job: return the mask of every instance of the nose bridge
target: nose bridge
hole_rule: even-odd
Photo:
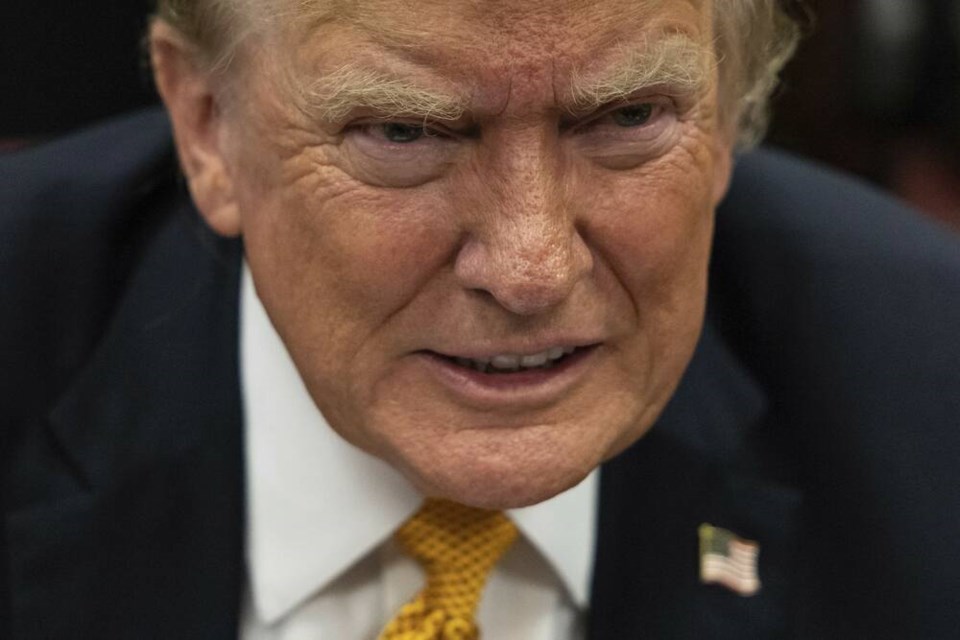
[[[592,266],[589,252],[576,228],[577,220],[564,187],[559,155],[548,140],[516,137],[508,144],[500,146],[498,154],[489,159],[492,179],[483,211],[477,217],[478,223],[458,259],[457,271],[466,286],[487,291],[504,307],[517,314],[533,314],[555,306],[568,297],[574,286]]]
[[[551,279],[562,278],[570,267],[569,252],[574,233],[572,216],[562,190],[562,186],[552,167],[536,156],[541,155],[531,152],[526,157],[505,167],[508,174],[503,177],[504,187],[490,222],[490,229],[486,235],[490,250],[506,266],[510,266],[515,277],[548,284]]]

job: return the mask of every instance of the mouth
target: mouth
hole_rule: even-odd
[[[469,357],[450,355],[429,351],[425,353],[446,367],[474,376],[484,379],[502,378],[518,380],[522,378],[556,374],[582,360],[597,348],[600,344],[577,345],[557,345],[533,354],[507,353],[478,357]]]
[[[484,410],[497,410],[508,408],[517,410],[541,408],[566,398],[573,387],[585,380],[603,343],[587,344],[558,344],[534,353],[513,353],[454,355],[430,351],[419,352],[428,370],[436,374],[438,380],[467,406]]]
[[[440,357],[457,366],[485,374],[506,375],[535,370],[544,370],[557,367],[584,347],[564,346],[557,346],[540,352],[528,355],[516,354],[500,354],[489,357],[473,358],[440,355]]]

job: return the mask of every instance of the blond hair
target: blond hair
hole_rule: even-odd
[[[747,148],[756,144],[766,132],[769,116],[769,101],[779,82],[779,73],[794,53],[801,31],[797,18],[800,0],[714,0],[714,27],[716,38],[716,55],[719,62],[719,99],[721,122],[735,132],[739,148]],[[157,17],[174,27],[196,48],[202,63],[211,69],[224,70],[228,68],[246,34],[241,18],[258,5],[257,0],[157,0]],[[310,3],[300,0],[301,7]],[[325,0],[333,5],[338,0]]]

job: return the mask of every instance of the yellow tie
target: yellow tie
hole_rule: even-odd
[[[475,640],[480,637],[474,615],[489,572],[518,536],[516,527],[503,513],[478,509],[439,499],[428,499],[417,513],[399,528],[395,535],[397,543],[422,565],[426,574],[426,585],[414,600],[403,606],[381,633],[379,640]]]

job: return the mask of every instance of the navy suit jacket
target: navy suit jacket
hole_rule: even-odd
[[[960,638],[960,245],[956,239],[867,188],[781,154],[759,151],[739,159],[731,192],[718,213],[707,325],[681,386],[651,434],[603,467],[589,634],[592,640],[794,638]],[[238,297],[242,242],[218,238],[201,223],[178,176],[166,118],[153,110],[0,161],[0,395],[4,445],[3,635],[15,638],[234,638],[245,571],[242,419],[238,367]],[[760,593],[748,598],[698,580],[697,527],[707,521],[759,542]]]

